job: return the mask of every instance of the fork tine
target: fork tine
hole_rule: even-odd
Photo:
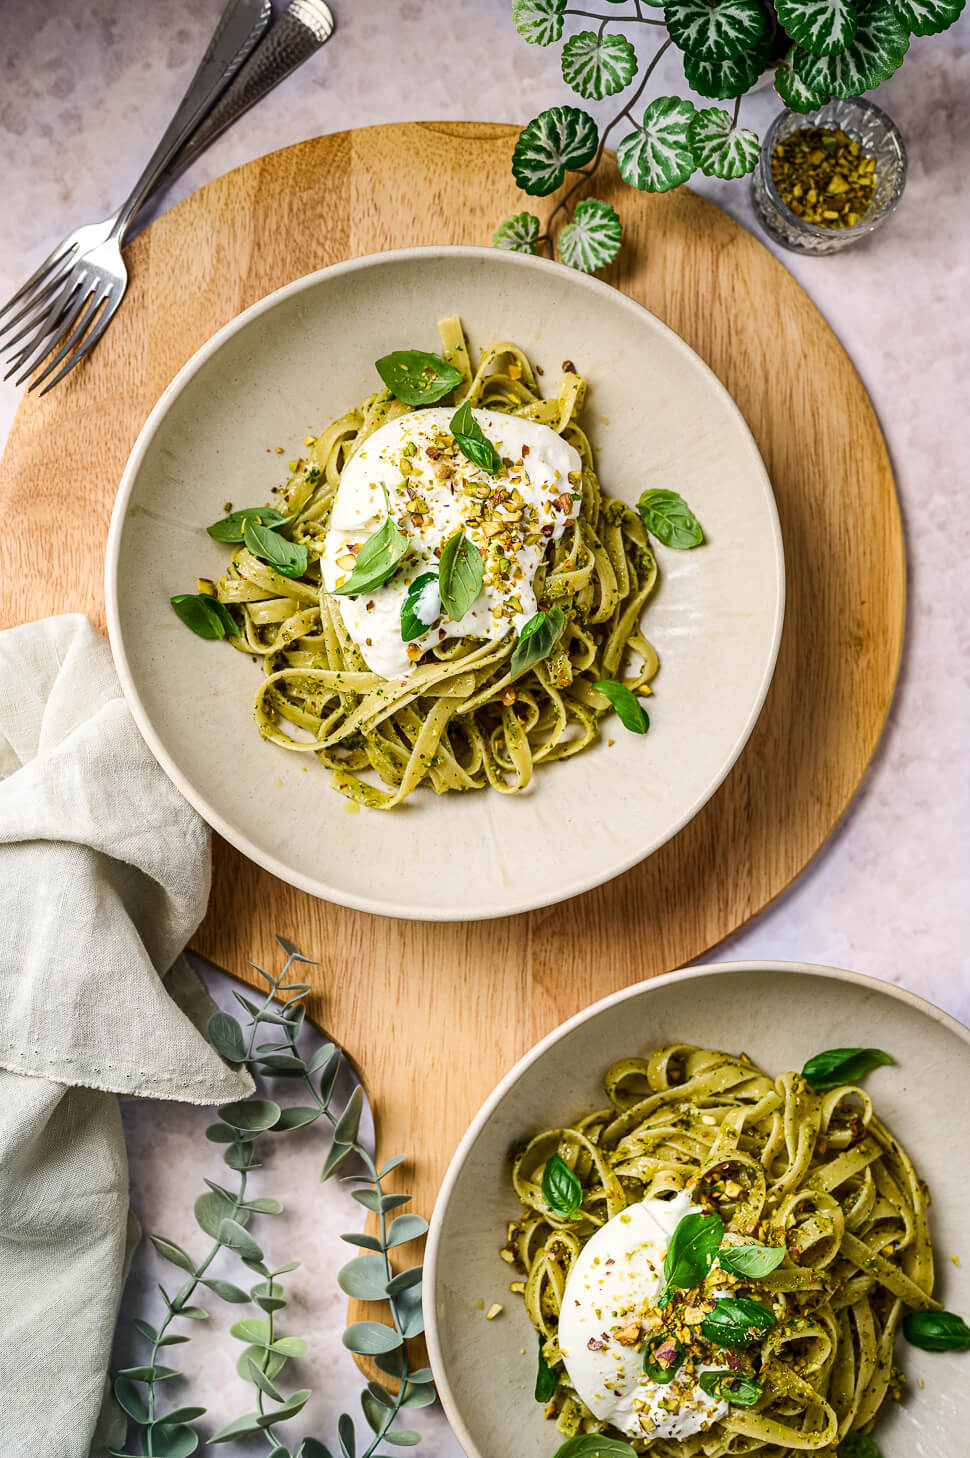
[[[70,239],[64,239],[51,253],[31,276],[0,309],[0,318],[15,304],[31,291],[54,266],[68,258],[77,250],[77,241]]]
[[[39,309],[71,275],[73,265],[68,264],[63,270],[48,280],[33,294],[28,298],[19,312],[0,326],[0,338],[28,315],[33,316],[28,320],[27,329],[32,327]],[[9,340],[3,345],[4,350],[22,336],[17,334],[14,340]]]
[[[113,294],[109,292],[103,313],[90,333],[83,341],[76,353],[62,368],[56,376],[41,390],[40,395],[44,395],[58,383],[97,343],[108,326],[120,304],[124,292]],[[44,379],[43,375],[28,388],[32,390]]]
[[[93,289],[93,283],[85,290],[82,279],[72,287],[70,294],[65,300],[56,317],[52,314],[45,317],[31,339],[12,362],[5,378],[23,368],[30,355],[34,356],[26,366],[28,373],[32,372],[72,326],[80,311]]]
[[[16,364],[31,351],[42,334],[51,332],[57,325],[76,289],[85,282],[88,276],[86,272],[80,272],[77,276],[70,270],[61,292],[33,314],[17,334],[4,341],[0,347],[12,360],[14,353],[20,354]],[[14,347],[33,330],[33,337],[28,344],[21,346],[19,353]]]
[[[37,388],[57,366],[60,362],[66,358],[82,339],[85,332],[93,322],[101,304],[110,299],[111,292],[110,287],[101,292],[97,288],[88,297],[90,301],[73,331],[42,372],[29,386],[29,391]],[[19,386],[29,375],[29,371],[17,380]],[[71,367],[78,360],[73,358],[67,368]],[[87,349],[86,345],[77,358]],[[53,380],[51,386],[58,381]]]

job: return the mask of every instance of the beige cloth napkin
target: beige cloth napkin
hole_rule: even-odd
[[[87,1458],[98,1421],[123,1275],[128,1208],[127,1167],[116,1095],[143,1095],[211,1105],[251,1092],[248,1076],[225,1065],[203,1036],[213,1005],[180,953],[206,910],[210,874],[208,830],[155,763],[124,705],[107,646],[84,617],[75,614],[0,632],[0,1314],[0,1454],[7,1458]]]

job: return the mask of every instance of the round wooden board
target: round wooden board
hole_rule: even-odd
[[[785,543],[789,598],[783,643],[768,702],[740,762],[705,809],[668,845],[634,870],[570,903],[503,921],[437,925],[372,918],[294,892],[219,842],[211,904],[194,948],[241,978],[254,980],[246,961],[275,963],[274,933],[282,932],[319,961],[309,1011],[358,1061],[377,1111],[383,1154],[409,1151],[402,1183],[415,1191],[415,1208],[428,1215],[444,1169],[468,1121],[497,1080],[534,1041],[588,1003],[622,986],[681,965],[713,946],[778,896],[822,846],[846,808],[873,753],[891,700],[904,633],[905,569],[901,524],[886,448],[866,392],[838,340],[790,274],[741,225],[685,188],[662,197],[633,193],[607,165],[595,192],[620,206],[625,224],[623,253],[607,278],[670,324],[716,372],[740,406],[761,448],[777,497]],[[109,513],[127,455],[151,407],[178,369],[214,331],[254,301],[293,278],[349,257],[407,244],[488,243],[495,221],[524,205],[509,172],[515,128],[494,125],[428,124],[380,127],[319,138],[255,161],[191,195],[136,239],[128,253],[131,287],[119,316],[90,360],[45,399],[25,398],[14,424],[1,477],[0,621],[4,625],[78,609],[103,629],[102,560]]]

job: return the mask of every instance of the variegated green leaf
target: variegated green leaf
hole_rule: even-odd
[[[794,70],[791,64],[792,51],[775,70],[774,85],[777,93],[790,109],[799,113],[806,113],[816,110],[829,99],[830,92],[817,92],[806,86]]]
[[[855,0],[775,0],[776,12],[780,23],[789,36],[799,45],[816,54],[825,55],[842,50],[852,42],[859,22]]]
[[[684,54],[684,68],[686,77],[692,89],[704,96],[717,99],[727,99],[743,94],[758,80],[767,65],[770,46],[770,39],[767,31],[752,48],[729,60],[717,63],[706,61],[690,53]]]
[[[559,40],[563,32],[563,15],[567,0],[515,0],[513,11],[513,20],[517,30],[530,43],[547,46]]]
[[[493,246],[502,250],[535,254],[535,243],[540,233],[540,219],[533,214],[523,211],[504,220],[493,234]]]
[[[695,165],[688,132],[695,111],[690,101],[675,97],[657,97],[644,112],[641,127],[621,140],[617,148],[617,159],[620,173],[625,181],[638,189],[653,192],[664,192],[685,182],[694,171]]]
[[[543,112],[527,125],[518,138],[513,152],[512,171],[518,186],[530,195],[545,196],[562,185],[567,169],[581,168],[593,158],[598,144],[598,132],[595,121],[587,112],[575,107],[552,107]]]
[[[842,52],[828,56],[818,56],[800,46],[795,49],[792,59],[792,68],[805,86],[815,91],[825,91],[844,99],[876,87],[901,65],[909,43],[909,32],[902,24],[888,0],[857,0],[858,26],[852,43]]]
[[[893,0],[893,7],[900,21],[911,33],[922,36],[938,33],[946,29],[955,22],[963,10],[966,0]]]
[[[564,80],[584,98],[600,99],[623,90],[633,78],[637,69],[636,53],[630,41],[624,35],[607,33],[600,35],[593,31],[584,31],[574,36],[566,43],[562,53],[562,72]]]
[[[616,255],[620,246],[622,229],[619,217],[613,208],[605,202],[586,198],[575,207],[572,221],[563,227],[558,238],[558,252],[563,263],[584,272],[592,272],[607,265]]]
[[[716,63],[730,60],[747,50],[767,32],[767,15],[759,0],[700,0],[665,0],[664,13],[669,36],[681,50],[700,60]]]
[[[690,140],[696,163],[705,175],[721,178],[738,178],[752,171],[756,165],[760,149],[759,139],[753,131],[735,127],[728,112],[715,108],[708,108],[696,112],[690,127]]]

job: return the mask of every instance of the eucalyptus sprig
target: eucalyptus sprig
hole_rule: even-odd
[[[305,1059],[298,1045],[310,985],[288,980],[293,964],[310,962],[288,940],[277,938],[288,959],[278,976],[252,965],[269,986],[261,1004],[233,992],[250,1019],[245,1029],[235,1017],[220,1011],[209,1020],[210,1041],[227,1060],[244,1067],[256,1078],[290,1079],[298,1084],[302,1101],[284,1106],[260,1094],[219,1107],[219,1119],[205,1130],[209,1141],[226,1146],[222,1160],[237,1177],[233,1188],[207,1180],[208,1191],[195,1202],[195,1218],[211,1242],[200,1260],[166,1237],[150,1236],[157,1253],[187,1276],[175,1294],[160,1286],[166,1313],[157,1328],[137,1319],[133,1324],[150,1349],[145,1363],[116,1373],[114,1392],[128,1420],[125,1449],[110,1449],[114,1458],[188,1458],[202,1442],[195,1424],[207,1409],[187,1404],[164,1408],[160,1384],[183,1375],[158,1361],[161,1350],[190,1340],[172,1327],[177,1320],[204,1320],[209,1312],[197,1303],[200,1289],[229,1303],[251,1306],[255,1314],[235,1322],[230,1334],[245,1345],[236,1366],[241,1377],[255,1388],[255,1405],[206,1441],[215,1445],[249,1434],[263,1433],[271,1458],[332,1458],[323,1441],[308,1435],[294,1447],[278,1429],[301,1411],[312,1394],[306,1387],[284,1393],[279,1380],[288,1362],[306,1355],[306,1340],[279,1330],[279,1314],[288,1306],[280,1277],[298,1268],[299,1261],[272,1266],[249,1228],[253,1216],[282,1214],[280,1201],[248,1189],[261,1139],[323,1120],[333,1136],[321,1177],[324,1181],[354,1163],[355,1200],[377,1218],[378,1234],[349,1233],[341,1239],[365,1252],[344,1266],[336,1278],[343,1292],[363,1300],[387,1302],[391,1321],[354,1322],[342,1336],[348,1350],[373,1357],[380,1371],[396,1381],[396,1391],[374,1380],[361,1393],[362,1412],[374,1436],[358,1453],[353,1419],[345,1412],[337,1420],[337,1443],[342,1458],[373,1458],[383,1441],[399,1447],[417,1444],[419,1433],[395,1425],[403,1409],[426,1406],[436,1399],[430,1369],[410,1369],[407,1341],[422,1332],[420,1265],[395,1273],[389,1252],[426,1233],[426,1221],[414,1214],[387,1216],[410,1201],[410,1195],[386,1192],[384,1182],[405,1156],[390,1159],[379,1168],[358,1134],[365,1096],[359,1083],[340,1112],[332,1106],[342,1055],[330,1042]],[[246,1272],[245,1287],[207,1273],[223,1250],[234,1252]]]
[[[851,97],[876,87],[901,65],[913,35],[929,35],[948,29],[962,12],[966,0],[610,0],[608,10],[572,6],[565,0],[513,0],[513,23],[526,41],[543,47],[561,42],[568,18],[599,23],[570,36],[561,52],[562,79],[583,99],[596,101],[636,89],[601,130],[589,112],[571,105],[548,108],[529,122],[516,141],[512,170],[519,187],[531,197],[546,197],[560,189],[570,173],[574,180],[544,221],[527,210],[503,220],[493,236],[495,247],[529,253],[542,252],[584,272],[599,270],[615,259],[621,243],[622,222],[611,204],[596,198],[572,199],[600,169],[608,139],[624,120],[630,129],[615,144],[621,179],[638,190],[660,193],[683,184],[696,171],[717,178],[737,178],[753,171],[761,148],[757,134],[738,125],[742,98],[773,63],[775,91],[793,111],[811,112],[833,97]],[[731,110],[696,106],[685,96],[657,96],[638,109],[658,64],[672,45],[681,52],[686,82],[701,97],[732,102]],[[639,77],[639,59],[626,28],[650,36],[652,27],[666,32]]]

